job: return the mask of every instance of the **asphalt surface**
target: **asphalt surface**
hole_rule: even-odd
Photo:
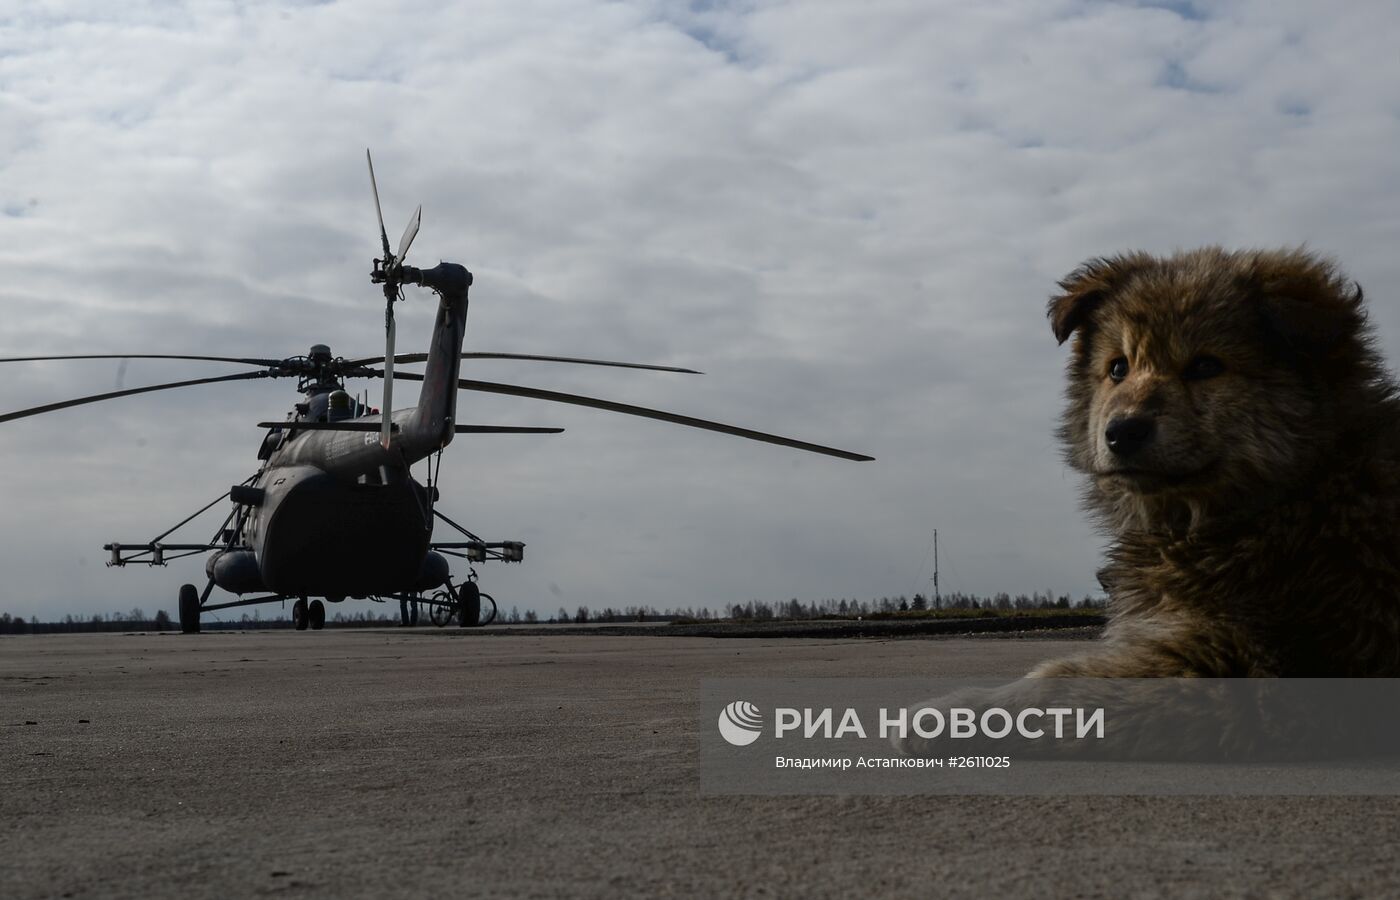
[[[697,694],[701,677],[1019,675],[1037,661],[1084,645],[1056,639],[730,640],[639,636],[482,637],[452,629],[0,637],[0,897],[435,896],[729,896],[1400,897],[1400,798],[918,797],[710,797],[698,790]]]

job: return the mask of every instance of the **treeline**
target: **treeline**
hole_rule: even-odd
[[[496,622],[507,624],[566,624],[689,621],[765,621],[944,615],[981,611],[997,612],[1066,609],[1102,609],[1105,599],[1086,596],[1075,602],[1067,595],[1055,596],[1049,591],[1015,595],[1000,593],[988,596],[955,593],[930,599],[921,594],[867,600],[835,598],[804,603],[796,598],[775,605],[759,600],[714,607],[662,609],[647,606],[607,607],[597,611],[581,605],[571,612],[561,607],[554,615],[544,618],[534,610],[502,612]],[[66,615],[62,620],[49,623],[0,612],[0,634],[89,632],[178,631],[180,627],[164,609],[148,617],[141,608],[124,612],[93,615],[87,618]],[[258,608],[238,616],[216,619],[207,615],[201,625],[204,630],[281,628],[290,627],[290,617],[280,610],[266,618]],[[375,610],[333,613],[327,624],[339,627],[380,627],[399,624],[398,609],[391,612]],[[418,621],[426,625],[426,614]]]
[[[165,610],[159,610],[151,617],[138,607],[127,612],[99,613],[86,618],[69,614],[61,620],[42,623],[35,615],[26,620],[21,616],[12,616],[8,613],[0,613],[0,634],[90,632],[123,632],[137,630],[180,630]]]
[[[88,617],[65,615],[62,620],[43,622],[33,615],[29,619],[0,612],[0,634],[32,634],[151,631],[179,631],[179,625],[166,610],[160,610],[150,617],[140,608],[128,611],[93,615]],[[206,614],[201,623],[201,630],[249,630],[290,628],[291,620],[287,613],[264,617],[258,609],[234,617],[215,618],[212,614]],[[399,617],[395,606],[395,614],[378,613],[374,610],[351,613],[335,613],[327,622],[338,627],[380,627],[398,624]]]
[[[1004,592],[986,596],[958,592],[933,599],[917,593],[912,596],[882,597],[877,600],[832,598],[804,603],[796,598],[777,604],[756,600],[711,609],[707,607],[658,610],[648,607],[603,608],[600,612],[581,605],[572,613],[561,607],[555,615],[543,620],[533,611],[520,612],[515,608],[501,618],[508,624],[527,624],[543,621],[550,624],[614,623],[687,620],[696,621],[745,621],[829,619],[988,611],[1018,611],[1068,609],[1103,609],[1106,599],[1086,596],[1076,601],[1067,595],[1057,596],[1047,591],[1013,596]]]

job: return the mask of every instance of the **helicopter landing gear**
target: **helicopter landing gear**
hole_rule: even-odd
[[[473,627],[477,625],[480,619],[481,603],[481,593],[475,581],[469,580],[460,586],[458,590],[460,625],[464,627]]]
[[[310,602],[308,610],[309,625],[312,630],[320,630],[324,627],[326,615],[325,607],[322,601],[318,599]]]
[[[475,580],[477,574],[473,570],[467,581],[463,582],[455,591],[458,601],[456,610],[461,627],[481,627],[489,624],[495,620],[497,613],[497,605],[491,595],[481,592]],[[482,610],[487,610],[484,615]]]
[[[181,632],[185,634],[197,634],[200,630],[200,602],[198,589],[193,584],[186,584],[181,586],[179,593],[178,610]]]
[[[292,609],[292,617],[294,628],[299,631],[303,631],[307,629],[309,624],[308,613],[308,606],[306,598],[302,597],[297,599],[294,603]]]

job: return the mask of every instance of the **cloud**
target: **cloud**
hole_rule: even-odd
[[[529,542],[525,566],[483,571],[483,582],[507,607],[719,605],[730,600],[876,596],[919,590],[930,531],[939,527],[945,590],[1093,592],[1098,550],[1052,438],[1062,359],[1041,314],[1052,283],[1086,257],[1133,247],[1299,244],[1335,253],[1368,290],[1384,348],[1399,350],[1395,147],[1400,136],[1400,74],[1391,52],[1400,15],[1382,3],[1331,14],[1311,4],[1080,3],[556,3],[344,3],[220,6],[48,3],[11,15],[0,32],[1,355],[120,350],[290,356],[319,341],[352,356],[381,347],[380,300],[365,276],[378,244],[361,151],[373,147],[391,239],[420,201],[425,219],[413,256],[464,262],[475,272],[469,347],[689,364],[710,373],[701,379],[508,363],[471,364],[470,376],[597,394],[870,452],[880,461],[859,466],[601,413],[484,396],[463,396],[464,415],[481,422],[566,425],[565,436],[461,439],[445,457],[444,508],[481,534]],[[197,564],[151,572],[102,570],[100,543],[153,536],[253,470],[257,421],[277,416],[295,399],[287,382],[137,397],[0,426],[7,485],[0,515],[0,609],[39,615],[173,604],[179,581],[200,579]],[[4,368],[0,410],[111,388],[115,364],[50,364]],[[195,364],[132,362],[127,385],[218,373]],[[400,346],[421,344],[431,326],[431,303],[412,297],[400,313]]]

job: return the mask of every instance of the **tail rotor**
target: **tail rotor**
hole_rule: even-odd
[[[393,369],[396,334],[393,305],[402,296],[401,289],[403,271],[402,262],[418,233],[421,222],[421,205],[415,210],[399,242],[397,255],[392,252],[387,235],[370,152],[367,148],[366,155],[384,256],[375,260],[371,277],[373,282],[382,284],[386,300],[385,315],[386,346],[385,353],[385,379],[381,410],[382,422],[380,443],[386,449],[390,446],[391,432]]]

